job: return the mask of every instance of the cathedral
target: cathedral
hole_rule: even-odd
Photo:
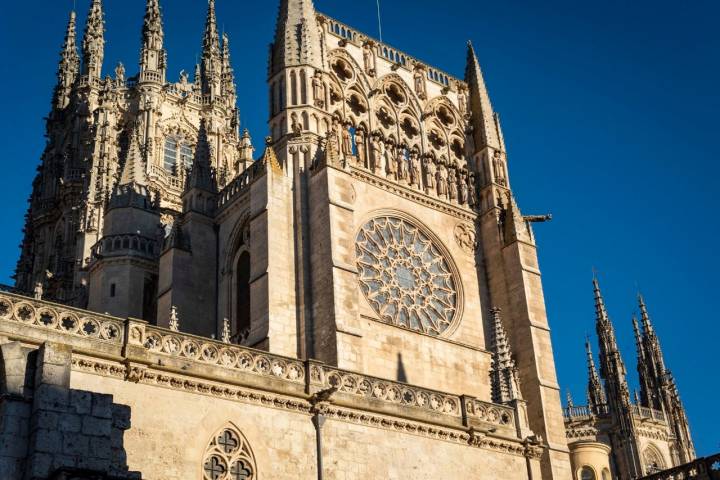
[[[160,0],[147,0],[137,74],[128,75],[122,64],[103,77],[105,20],[102,0],[92,0],[79,46],[75,12],[70,13],[46,127],[47,143],[32,188],[14,287],[0,291],[0,477],[7,480],[58,479],[256,480],[309,479],[637,479],[696,460],[687,418],[643,300],[635,327],[641,392],[630,398],[625,368],[597,281],[594,285],[600,372],[588,344],[588,405],[561,404],[532,224],[549,217],[522,214],[511,188],[505,142],[473,46],[468,44],[465,78],[456,77],[316,11],[312,0],[281,0],[268,60],[268,135],[256,148],[247,130],[241,132],[229,37],[218,32],[214,0],[208,2],[200,63],[175,77],[168,72]]]

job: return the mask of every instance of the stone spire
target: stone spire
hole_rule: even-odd
[[[502,150],[502,137],[499,131],[498,119],[493,109],[480,65],[471,42],[468,42],[467,57],[465,80],[469,87],[471,119],[475,149],[477,153],[488,147],[497,150]]]
[[[284,68],[291,66],[306,65],[322,69],[324,64],[320,33],[312,0],[282,0],[280,4],[276,27],[275,38],[271,48],[271,55],[270,76],[274,75]]]
[[[70,16],[66,30],[62,51],[57,73],[57,83],[54,94],[54,107],[59,108],[64,108],[69,101],[70,92],[79,72],[80,60],[77,49],[76,42],[76,11],[71,11]]]
[[[637,317],[633,314],[632,321],[637,354],[637,368],[640,387],[639,398],[640,402],[635,402],[646,407],[651,407],[656,401],[652,399],[655,397],[652,384],[654,383],[649,374],[648,369],[647,357],[640,328],[638,322]]]
[[[142,32],[142,45],[140,61],[140,81],[154,81],[160,83],[164,83],[165,79],[167,54],[163,46],[164,34],[159,0],[147,0],[144,20]]]
[[[201,75],[202,94],[216,96],[220,95],[222,83],[222,57],[215,10],[215,0],[208,0],[208,8],[202,46]]]
[[[147,186],[144,164],[139,142],[137,128],[133,128],[130,135],[130,139],[127,157],[124,163],[120,180],[118,185],[126,185],[135,184],[141,186]]]
[[[217,186],[214,172],[212,166],[210,145],[207,134],[207,124],[204,118],[201,121],[198,135],[198,139],[193,162],[186,185],[186,192],[194,189],[198,189],[213,193],[217,193]]]
[[[104,23],[104,15],[102,5],[102,0],[93,0],[88,16],[84,32],[82,47],[83,54],[82,75],[100,79],[104,55]]]
[[[520,391],[518,372],[513,359],[506,332],[502,324],[501,311],[498,307],[491,310],[492,318],[492,329],[493,333],[492,342],[490,350],[492,355],[492,365],[490,373],[491,378],[492,398],[494,403],[505,403],[522,398]]]
[[[600,372],[605,382],[608,398],[608,403],[616,408],[627,407],[630,403],[630,396],[626,378],[626,369],[617,345],[614,327],[608,316],[597,278],[593,278],[596,316],[596,331],[599,339],[600,349]]]
[[[138,131],[138,127],[136,126],[131,129],[126,159],[122,167],[120,178],[110,197],[108,209],[127,207],[133,207],[153,210],[154,208],[149,189],[147,187],[147,179],[145,169],[145,164],[141,150]]]
[[[588,401],[588,406],[592,411],[597,413],[600,407],[606,405],[607,402],[604,389],[601,382],[594,360],[589,337],[586,337],[585,346],[586,350],[588,373],[588,385],[587,389]]]
[[[236,91],[237,91],[235,83],[234,71],[232,67],[230,55],[229,38],[227,34],[223,33],[222,54],[222,94],[227,98],[230,105],[234,107],[236,103]]]

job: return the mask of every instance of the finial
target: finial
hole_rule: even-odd
[[[570,389],[567,389],[566,395],[567,407],[569,408],[573,408],[574,406],[574,405]]]
[[[176,306],[173,305],[171,308],[170,314],[169,329],[172,331],[179,332],[179,321],[178,314]]]
[[[223,343],[230,343],[231,332],[230,329],[230,322],[228,318],[224,318],[223,321],[223,327],[222,332],[221,339]]]

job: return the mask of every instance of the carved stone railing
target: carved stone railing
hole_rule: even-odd
[[[639,480],[720,480],[720,454],[716,454],[708,457],[697,459],[692,462],[669,469],[643,477]]]
[[[159,72],[149,71],[143,71],[139,77],[139,83],[148,82],[162,83],[162,76]]]
[[[96,243],[91,249],[92,257],[95,258],[102,256],[116,256],[125,255],[130,252],[138,256],[153,259],[157,258],[160,252],[159,242],[155,239],[150,238],[139,234],[119,234],[106,236]]]
[[[415,65],[420,65],[424,67],[427,72],[427,78],[432,81],[444,87],[448,87],[453,83],[465,84],[463,81],[449,74],[431,66],[385,43],[359,32],[346,24],[324,14],[318,14],[318,18],[325,28],[328,33],[345,41],[362,47],[362,41],[369,40],[376,46],[376,54],[380,57],[398,66],[409,70]]]
[[[321,388],[335,388],[340,393],[361,397],[368,399],[430,411],[435,413],[457,417],[461,417],[461,404],[460,397],[440,392],[373,377],[357,374],[318,364],[313,364],[310,368],[310,380],[312,384]]]
[[[660,411],[653,409],[636,405],[631,405],[631,410],[633,414],[643,419],[651,419],[662,422],[666,421],[664,413]]]
[[[48,341],[69,343],[83,355],[99,354],[99,358],[112,359],[119,365],[113,369],[130,382],[158,376],[157,369],[163,377],[172,378],[161,372],[201,378],[294,396],[314,404],[318,395],[339,406],[427,422],[445,427],[491,433],[496,432],[501,436],[522,439],[522,429],[516,425],[515,407],[482,401],[473,397],[456,395],[343,370],[314,360],[300,360],[151,325],[141,320],[117,318],[0,291],[0,335],[38,344]]]
[[[44,301],[40,301],[5,292],[0,292],[0,320],[9,321],[24,326],[49,330],[73,336],[98,340],[118,345],[122,345],[124,333],[123,321],[119,319]]]
[[[236,197],[244,193],[255,180],[264,174],[264,164],[260,161],[254,162],[242,173],[229,182],[219,193],[217,199],[217,208],[220,209],[231,202]]]
[[[563,409],[563,416],[565,420],[573,421],[580,420],[586,420],[595,417],[601,417],[609,414],[609,410],[608,405],[600,405],[592,408],[584,405],[578,406],[572,405],[574,406],[569,406]]]
[[[303,361],[284,357],[206,338],[183,334],[162,328],[131,321],[128,333],[128,344],[139,346],[150,352],[161,354],[210,365],[257,375],[275,377],[294,383],[305,384],[305,367]]]
[[[169,187],[180,192],[184,189],[186,179],[186,175],[182,174],[178,175],[169,175],[167,171],[161,166],[150,164],[148,169],[148,173],[151,178],[154,178]]]

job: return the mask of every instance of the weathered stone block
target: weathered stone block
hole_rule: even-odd
[[[94,394],[92,400],[92,416],[105,419],[112,419],[112,401],[113,399],[112,395],[98,394]]]
[[[80,433],[64,433],[63,438],[62,453],[68,455],[87,456],[89,451],[89,441],[88,437]]]
[[[52,385],[41,385],[36,388],[34,399],[34,410],[44,410],[60,412],[66,412],[69,400],[69,391],[63,387]]]
[[[81,415],[90,413],[92,409],[92,394],[91,392],[76,390],[71,390],[70,395],[70,403],[74,408],[76,413]]]
[[[28,476],[31,478],[38,478],[43,479],[48,477],[52,470],[53,466],[53,456],[48,454],[36,453],[32,457],[28,464]]]
[[[32,432],[39,429],[54,430],[58,428],[58,420],[61,414],[57,412],[51,411],[44,411],[42,410],[37,412],[32,416],[30,422]]]
[[[54,385],[60,387],[69,388],[70,378],[72,347],[70,345],[56,344],[47,341],[40,349],[38,353],[35,383],[36,387],[45,384]]]
[[[32,440],[32,445],[35,451],[50,454],[59,453],[62,449],[62,435],[57,431],[45,429],[38,429],[33,433]]]
[[[78,415],[67,414],[60,417],[59,420],[59,428],[61,432],[66,432],[75,433],[80,432],[82,424],[82,417]]]
[[[104,438],[92,438],[89,443],[89,456],[97,458],[107,460],[111,458],[111,445],[109,440]]]
[[[86,435],[108,437],[108,442],[111,433],[112,423],[110,419],[85,416],[82,421],[82,433]]]
[[[131,410],[129,406],[121,405],[112,405],[112,426],[121,430],[128,430],[131,425]]]

